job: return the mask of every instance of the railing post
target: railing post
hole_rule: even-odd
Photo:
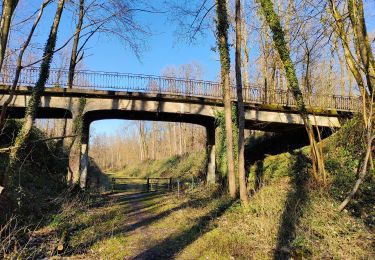
[[[168,188],[170,192],[171,190],[172,192],[172,178],[169,178]]]
[[[221,88],[220,83],[206,81],[182,79],[167,77],[158,77],[154,76],[99,72],[89,71],[76,71],[74,77],[74,87],[78,89],[119,89],[130,92],[135,91],[157,93],[174,93],[183,96],[204,96],[214,98],[221,98]],[[293,107],[296,103],[293,97],[292,92],[288,90],[274,89],[270,86],[267,78],[265,78],[263,87],[255,88],[251,88],[250,85],[244,85],[243,90],[244,102],[254,102],[266,104],[275,103]],[[308,106],[329,109],[335,109],[345,111],[357,111],[360,107],[361,100],[354,97],[339,95],[316,95],[311,96],[311,93],[304,93],[304,97]],[[51,69],[49,78],[46,87],[51,87],[55,86],[66,87],[67,83],[67,78],[69,74],[68,70],[60,69]],[[22,70],[19,81],[21,85],[31,85],[35,84],[38,78],[39,69],[35,66]],[[15,68],[11,66],[6,66],[0,74],[0,82],[5,85],[12,84],[12,79],[14,76]],[[236,91],[232,91],[232,99],[237,100]]]
[[[147,181],[147,192],[150,192],[150,179],[148,176]]]

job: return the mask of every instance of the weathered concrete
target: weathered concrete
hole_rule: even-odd
[[[113,118],[125,119],[150,120],[181,122],[193,123],[205,126],[212,123],[216,113],[223,109],[221,100],[189,97],[189,98],[179,96],[154,94],[117,92],[111,91],[89,91],[61,89],[48,89],[42,98],[40,108],[38,112],[38,117],[43,118],[72,118],[77,112],[80,97],[84,95],[87,99],[87,104],[85,110],[85,117],[90,121]],[[284,131],[289,128],[303,125],[302,120],[298,113],[286,108],[285,109],[278,107],[271,111],[269,106],[255,105],[251,106],[249,105],[245,107],[246,111],[245,116],[246,121],[245,127],[249,129],[261,129],[267,131]],[[322,127],[340,127],[339,117],[351,115],[351,113],[346,112],[340,113],[330,110],[325,110],[314,116],[310,116],[313,123]],[[18,118],[22,118],[30,96],[30,91],[22,87],[17,93],[17,95],[9,111],[9,117]],[[3,92],[4,96],[0,101],[0,107],[7,96],[6,92],[0,87],[0,94]]]
[[[206,146],[207,166],[207,168],[206,173],[207,171],[206,181],[208,184],[212,184],[216,182],[216,173],[215,175],[216,169],[216,154],[215,156],[216,148],[215,144],[216,142],[216,136],[215,132],[216,127],[213,125],[210,127],[206,127],[206,137],[207,135],[206,142],[207,140]]]
[[[40,107],[37,114],[37,118],[73,118],[78,115],[79,99],[85,96],[87,101],[84,112],[84,127],[86,131],[81,138],[81,147],[73,147],[68,179],[72,182],[79,182],[83,189],[86,184],[88,161],[88,130],[92,121],[104,119],[120,119],[180,122],[197,124],[206,127],[207,131],[207,183],[215,182],[215,132],[214,119],[216,114],[224,109],[220,99],[190,97],[166,94],[153,94],[129,92],[101,91],[74,89],[48,88],[41,100]],[[250,129],[256,129],[267,131],[281,132],[303,127],[303,122],[298,113],[290,108],[282,107],[272,107],[268,105],[254,104],[246,104],[245,109],[245,128]],[[323,110],[310,117],[314,125],[325,128],[336,128],[341,126],[338,118],[350,116],[350,112],[339,112],[332,110]],[[8,112],[8,118],[23,118],[25,109],[30,98],[30,88],[20,88]],[[7,88],[0,86],[0,95],[1,93],[0,107],[7,98]],[[79,169],[81,178],[77,180],[74,173]]]

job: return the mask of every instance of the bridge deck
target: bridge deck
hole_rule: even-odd
[[[192,97],[203,97],[207,99],[222,99],[222,91],[219,82],[196,80],[190,80],[178,78],[124,73],[85,71],[76,71],[75,74],[73,88],[85,90],[108,90],[130,92],[137,92],[155,94],[172,94],[187,98]],[[244,102],[250,104],[260,104],[282,106],[293,108],[297,105],[290,90],[277,89],[277,90],[267,89],[259,86],[251,85],[243,88]],[[358,97],[354,97],[334,95],[325,95],[304,93],[304,99],[307,107],[312,108],[341,111],[346,112],[354,112],[359,111],[361,102]],[[46,87],[54,87],[67,88],[68,71],[63,69],[51,69],[49,78]],[[32,67],[23,69],[18,84],[24,86],[34,86],[39,76],[39,68]],[[7,86],[11,85],[13,81],[15,72],[15,68],[9,66],[4,68],[0,76],[0,84]],[[232,99],[236,101],[236,91],[235,86],[232,86]]]

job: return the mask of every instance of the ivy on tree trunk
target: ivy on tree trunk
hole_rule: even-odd
[[[10,154],[9,159],[9,165],[7,171],[5,181],[5,185],[9,188],[15,187],[14,180],[16,169],[18,165],[17,163],[20,158],[19,157],[29,137],[36,115],[40,102],[41,97],[44,92],[45,86],[49,76],[50,64],[52,60],[57,38],[57,33],[65,1],[66,0],[59,0],[58,5],[54,19],[44,51],[43,58],[39,74],[39,78],[35,86],[32,90],[32,94],[27,106],[23,123],[21,129],[18,134],[15,141],[14,145],[15,147]]]
[[[228,20],[228,16],[226,2],[225,0],[216,0],[217,28],[217,39],[220,56],[221,74],[221,81],[223,92],[224,110],[225,122],[227,145],[226,150],[227,154],[228,172],[228,176],[229,192],[231,197],[234,198],[236,195],[235,170],[234,162],[233,141],[232,111],[231,102],[230,79],[229,80],[230,65],[230,61],[228,41],[228,29],[229,25]]]
[[[291,59],[287,43],[285,40],[285,34],[281,25],[280,20],[274,9],[274,3],[270,0],[257,0],[261,4],[261,8],[267,23],[272,32],[273,41],[283,64],[288,82],[288,87],[292,93],[297,104],[297,108],[303,121],[310,141],[311,153],[313,164],[313,172],[315,180],[322,181],[324,185],[326,182],[326,176],[324,164],[323,155],[320,150],[316,141],[315,136],[304,101],[302,93],[299,87],[299,84],[294,65]]]

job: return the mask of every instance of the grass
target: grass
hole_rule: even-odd
[[[374,236],[361,221],[352,217],[346,213],[338,213],[336,209],[337,203],[320,194],[309,194],[309,204],[304,207],[302,216],[298,203],[294,204],[285,212],[286,203],[291,203],[287,195],[294,192],[288,177],[266,186],[252,197],[250,208],[246,211],[237,205],[232,206],[225,214],[215,221],[215,228],[204,234],[180,253],[180,259],[269,259],[274,258],[281,259],[291,256],[298,259],[305,258],[320,259],[324,258],[339,259],[372,259],[375,255],[374,249],[371,244],[374,240]],[[287,243],[281,242],[282,234],[291,230],[284,231],[285,219],[282,215],[286,215],[292,220],[298,215],[299,219],[294,228],[294,237]]]
[[[353,184],[360,148],[360,142],[353,139],[359,135],[352,128],[358,128],[355,123],[351,123],[339,133],[324,141],[327,169],[330,174],[330,186],[326,189],[315,189],[309,173],[310,165],[308,147],[277,155],[269,156],[256,162],[250,169],[249,175],[250,207],[246,209],[242,208],[238,201],[232,201],[214,187],[208,188],[202,184],[194,188],[184,190],[179,196],[174,192],[162,193],[122,192],[97,196],[80,195],[63,201],[60,212],[53,217],[50,224],[33,232],[32,246],[23,256],[33,255],[40,258],[57,257],[68,257],[74,259],[153,259],[342,259],[375,259],[375,240],[373,224],[374,182],[370,177],[361,188],[359,193],[346,211],[338,212],[337,208],[342,198]],[[111,174],[110,177],[166,177],[189,178],[199,176],[203,172],[204,158],[203,153],[199,153],[157,161],[150,161],[129,167],[118,173]],[[63,240],[63,251],[56,253],[56,247]],[[36,254],[34,248],[41,248]]]
[[[138,164],[126,166],[123,170],[114,173],[108,174],[112,177],[118,178],[121,177],[169,177],[183,179],[187,180],[192,178],[196,178],[202,176],[205,171],[205,157],[204,150],[196,153],[187,154],[180,156],[176,155],[165,159],[157,160],[149,160],[138,163]]]
[[[276,181],[271,181],[251,197],[250,209],[243,209],[238,202],[230,200],[224,196],[219,196],[215,190],[208,190],[205,186],[200,186],[183,194],[178,198],[175,193],[117,193],[89,201],[72,203],[74,207],[65,206],[66,211],[61,212],[63,216],[44,229],[57,233],[67,228],[69,237],[66,241],[64,252],[60,255],[74,259],[124,259],[131,257],[135,259],[233,259],[281,259],[288,257],[300,258],[365,259],[374,259],[375,251],[373,247],[374,235],[361,219],[353,217],[349,212],[337,212],[337,201],[318,191],[307,192],[303,199],[301,195],[308,190],[297,188],[295,179],[284,175]]]

